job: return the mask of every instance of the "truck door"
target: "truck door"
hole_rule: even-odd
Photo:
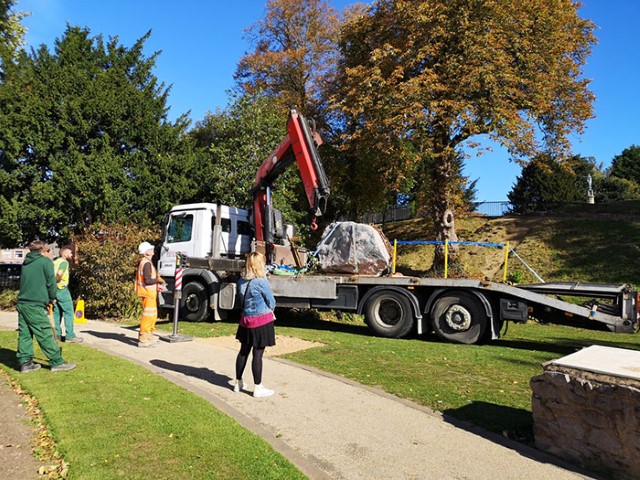
[[[236,209],[224,206],[221,210],[223,215],[220,222],[221,228],[221,236],[220,255],[224,258],[231,258],[229,259],[239,258],[246,252],[250,251],[251,245],[251,227],[249,222],[248,215],[237,212]],[[216,212],[212,211],[211,222],[211,230],[212,232],[216,221]]]
[[[229,249],[230,243],[232,230],[231,225],[231,221],[229,217],[228,208],[226,211],[223,207],[221,218],[221,235],[219,248],[220,256],[223,258],[227,258],[230,248]],[[210,227],[212,233],[216,222],[216,212],[211,210],[211,220]],[[213,251],[208,253],[212,255]]]
[[[195,256],[194,216],[195,212],[190,212],[174,212],[170,215],[167,223],[159,267],[161,276],[166,276],[173,277],[175,270],[175,255],[177,251],[185,254],[189,257]]]
[[[246,214],[231,212],[231,231],[229,241],[229,258],[240,258],[245,253],[251,251],[251,238],[252,232],[248,217]]]

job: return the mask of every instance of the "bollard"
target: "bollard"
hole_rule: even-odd
[[[86,318],[85,317],[85,302],[83,298],[79,298],[77,301],[74,314],[75,318],[74,323],[77,324],[86,324],[87,322]]]
[[[173,325],[173,330],[172,335],[161,337],[164,341],[172,343],[190,341],[192,341],[192,337],[187,335],[178,334],[178,325],[180,302],[182,295],[182,288],[183,266],[186,262],[186,256],[178,252],[176,255],[175,280],[174,289],[174,302]]]
[[[503,283],[506,283],[507,280],[508,264],[509,249],[510,250],[509,242],[506,242],[505,246],[503,247],[504,249],[505,254],[504,258],[503,277]]]
[[[448,252],[449,242],[448,238],[445,238],[444,249],[444,278],[447,279],[448,275]]]
[[[392,275],[396,273],[396,268],[397,248],[397,240],[394,239],[393,246],[393,251],[392,268],[392,272],[391,270]]]
[[[176,255],[175,282],[174,287],[174,304],[173,327],[173,336],[177,335],[178,321],[179,315],[180,301],[182,297],[182,275],[183,277],[182,268],[182,256],[178,252]]]

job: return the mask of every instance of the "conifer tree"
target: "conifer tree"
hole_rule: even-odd
[[[138,39],[130,49],[120,44],[116,36],[105,41],[101,35],[92,38],[88,29],[69,26],[50,51],[44,44],[29,54],[23,53],[6,71],[5,81],[0,87],[0,164],[2,168],[2,202],[11,205],[11,215],[2,217],[9,230],[1,240],[7,242],[25,242],[35,237],[48,238],[64,236],[96,223],[133,222],[148,224],[158,222],[171,205],[187,200],[196,192],[201,167],[185,135],[188,122],[184,115],[174,122],[168,120],[167,96],[170,90],[152,74],[158,53],[146,57],[142,51],[150,33]]]

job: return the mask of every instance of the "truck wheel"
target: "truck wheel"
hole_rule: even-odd
[[[410,300],[400,293],[392,291],[380,291],[372,296],[366,303],[364,312],[366,322],[371,330],[377,335],[390,338],[399,338],[408,334],[412,328],[414,323],[414,315]]]
[[[200,322],[206,320],[208,312],[208,300],[205,288],[200,282],[189,282],[183,287],[179,314],[180,318],[189,321]]]
[[[440,338],[454,343],[471,344],[477,343],[483,336],[487,327],[488,320],[484,309],[479,300],[473,295],[466,292],[450,292],[439,298],[435,303],[431,313],[431,317],[434,330]]]

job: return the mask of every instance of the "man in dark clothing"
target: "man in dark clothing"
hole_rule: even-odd
[[[76,365],[64,362],[60,349],[55,340],[51,325],[47,315],[47,306],[56,302],[57,289],[53,263],[50,257],[50,247],[41,241],[34,241],[29,245],[30,252],[26,257],[22,267],[17,306],[18,316],[18,343],[17,358],[22,373],[26,373],[40,369],[41,365],[33,362],[34,351],[33,344],[33,336],[37,340],[40,347],[49,360],[52,371],[63,371],[75,369]]]

